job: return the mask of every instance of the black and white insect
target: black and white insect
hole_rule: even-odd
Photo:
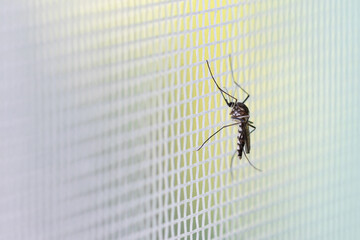
[[[223,129],[231,126],[238,125],[237,148],[232,157],[231,162],[231,167],[235,154],[237,153],[239,159],[241,160],[244,153],[244,155],[251,166],[260,172],[261,170],[257,168],[251,163],[246,154],[250,153],[251,146],[250,141],[250,135],[256,128],[253,124],[253,122],[249,120],[250,116],[249,108],[244,104],[250,96],[248,92],[243,89],[239,84],[235,82],[232,67],[231,57],[229,54],[229,60],[233,82],[238,87],[247,95],[245,99],[241,102],[237,101],[239,100],[221,88],[216,81],[211,70],[208,60],[206,60],[207,66],[209,70],[211,77],[219,90],[227,105],[231,108],[231,113],[230,111],[231,119],[236,123],[229,124],[222,127],[205,140],[201,146],[196,150],[198,151],[214,136]],[[224,96],[226,95],[232,100],[229,100]],[[253,129],[250,131],[250,127]]]

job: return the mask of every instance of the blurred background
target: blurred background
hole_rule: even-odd
[[[241,1],[139,0],[135,1],[97,0],[60,1],[52,0],[0,1],[0,239],[293,239],[359,239],[360,201],[358,149],[360,145],[359,73],[359,16],[360,2],[355,0],[253,0]],[[241,100],[246,97],[232,81],[228,54],[233,58],[234,79],[251,95],[247,102],[256,130],[251,136],[252,151],[247,157],[263,172],[258,172],[245,161],[236,159],[230,169],[230,160],[236,148],[237,127],[229,127],[220,132],[200,150],[195,151],[207,137],[229,122],[229,110],[210,77],[204,60],[208,60],[219,85]]]

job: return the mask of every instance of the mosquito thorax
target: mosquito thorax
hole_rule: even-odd
[[[243,103],[242,102],[238,102],[233,104],[232,109],[230,113],[232,119],[237,119],[237,118],[249,115],[249,110],[247,106]]]

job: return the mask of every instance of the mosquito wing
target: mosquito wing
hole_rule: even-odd
[[[247,123],[244,127],[243,129],[245,141],[245,149],[246,153],[250,153],[251,146],[250,143],[250,137],[249,124]]]

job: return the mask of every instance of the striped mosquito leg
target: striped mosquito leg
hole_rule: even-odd
[[[208,141],[219,132],[223,129],[227,127],[234,126],[234,125],[238,125],[240,123],[238,122],[232,124],[226,125],[222,127],[213,134],[203,142],[203,144],[196,150],[198,151],[202,148],[207,141]],[[248,118],[250,116],[248,115],[240,117],[238,119]]]
[[[253,128],[250,132],[250,134],[256,130],[256,127],[254,125],[250,124],[248,125]]]

